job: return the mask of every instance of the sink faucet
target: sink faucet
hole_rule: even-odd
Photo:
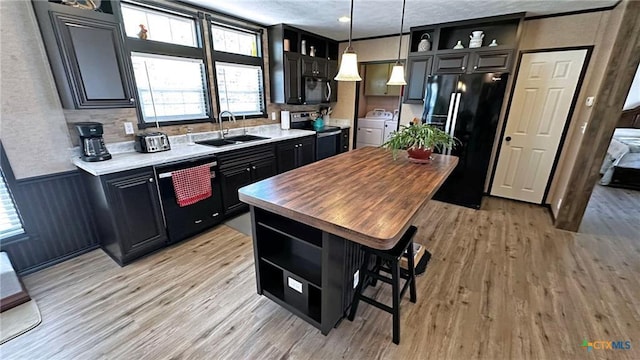
[[[224,110],[219,113],[218,118],[220,129],[221,138],[224,139],[225,135],[229,133],[229,129],[224,129],[222,123],[222,118],[223,114],[227,114],[230,116],[234,123],[236,122],[236,118],[234,114],[228,110]]]

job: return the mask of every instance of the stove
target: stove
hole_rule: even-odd
[[[319,130],[314,129],[311,114],[310,112],[293,112],[290,114],[291,122],[291,129],[299,129],[312,131],[316,132],[316,160],[319,160],[336,155],[340,152],[340,142],[341,128],[336,126],[326,126]]]

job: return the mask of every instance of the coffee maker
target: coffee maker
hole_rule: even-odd
[[[112,158],[105,145],[103,137],[103,127],[101,123],[95,122],[82,122],[80,123],[76,123],[76,128],[79,134],[82,151],[81,160],[89,162],[93,162],[107,160]]]

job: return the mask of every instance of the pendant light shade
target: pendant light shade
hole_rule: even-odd
[[[397,64],[393,66],[391,75],[389,80],[386,85],[407,85],[407,84],[404,77],[404,68],[401,64]]]
[[[400,62],[400,58],[402,38],[403,27],[405,8],[405,4],[406,0],[403,1],[400,32],[399,39],[398,52],[398,56],[395,64],[393,67],[391,75],[387,85],[407,85],[404,76],[404,67]]]
[[[358,66],[357,55],[353,49],[351,45],[352,35],[353,13],[354,4],[352,0],[351,1],[351,9],[350,7],[351,14],[350,18],[349,41],[348,46],[342,56],[338,73],[334,79],[338,81],[361,81],[362,79],[359,74],[358,70]]]

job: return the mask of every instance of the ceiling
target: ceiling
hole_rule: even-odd
[[[250,20],[258,24],[269,25],[284,23],[337,40],[347,40],[349,24],[336,21],[340,16],[349,15],[350,0],[317,0],[313,1],[303,0],[183,0],[183,1],[219,12]],[[444,0],[407,0],[403,32],[408,32],[410,27],[520,12],[527,12],[527,17],[600,8],[615,5],[619,0]],[[353,39],[385,35],[398,34],[402,7],[402,0],[354,0]]]

